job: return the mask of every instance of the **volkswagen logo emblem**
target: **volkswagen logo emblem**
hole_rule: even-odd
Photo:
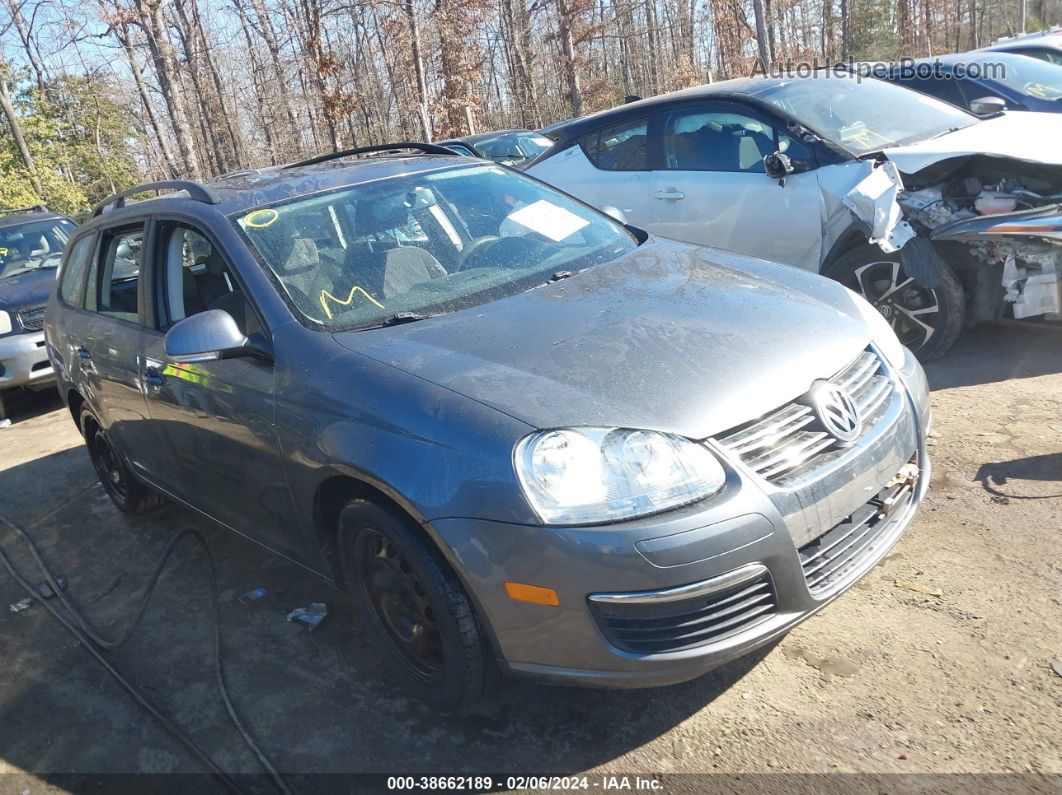
[[[849,445],[861,435],[863,425],[859,410],[851,396],[844,390],[829,381],[816,381],[807,395],[808,402],[813,410],[820,426],[842,445]]]

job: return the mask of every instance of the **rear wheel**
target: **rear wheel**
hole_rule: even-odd
[[[81,416],[81,425],[91,461],[101,483],[115,506],[123,513],[129,515],[143,514],[160,508],[165,502],[165,498],[135,478],[126,465],[121,454],[113,445],[107,433],[91,411],[83,409]]]
[[[825,275],[838,281],[861,295],[879,311],[896,333],[900,341],[924,361],[938,358],[949,350],[961,331],[965,312],[965,298],[961,284],[952,269],[944,262],[938,262],[941,271],[939,285],[927,287],[906,273],[898,252],[886,254],[876,247],[860,247],[842,255],[825,271]]]
[[[405,682],[416,698],[444,711],[456,711],[474,702],[483,692],[488,662],[484,642],[471,602],[448,566],[410,525],[410,519],[365,500],[354,500],[345,507],[339,517],[341,561],[345,578],[389,656],[396,662]]]

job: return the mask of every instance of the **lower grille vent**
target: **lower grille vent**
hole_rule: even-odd
[[[676,651],[720,641],[768,620],[776,613],[776,598],[769,572],[764,568],[757,576],[721,590],[702,596],[657,603],[596,602],[591,595],[590,607],[599,626],[611,644],[624,651],[647,654]]]

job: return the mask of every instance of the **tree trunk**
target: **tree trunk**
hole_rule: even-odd
[[[133,49],[127,28],[123,26],[115,29],[116,38],[122,46],[127,58],[132,75],[145,112],[170,176],[176,178],[180,172],[176,160],[170,147],[168,138],[164,135],[153,106],[139,65]]]
[[[412,42],[411,46],[416,82],[420,128],[420,132],[425,142],[430,142],[432,138],[432,127],[429,113],[428,94],[422,51],[420,28],[416,11],[412,0],[403,0],[403,9],[407,16]]]
[[[161,91],[165,100],[185,169],[191,178],[198,179],[202,174],[186,106],[181,90],[175,53],[172,43],[169,39],[162,0],[134,0],[139,16],[141,26],[147,35],[147,40]]]
[[[39,52],[35,51],[34,43],[21,12],[21,4],[15,0],[4,0],[16,29],[35,77],[38,89],[43,93],[47,87],[47,72],[39,57]]]
[[[753,0],[753,4],[756,28],[756,35],[761,66],[764,72],[770,73],[772,68],[772,63],[770,45],[766,27],[766,19],[763,0]]]
[[[576,54],[572,28],[575,21],[575,11],[571,0],[557,0],[557,7],[559,35],[564,62],[564,67],[568,90],[568,98],[573,116],[577,117],[583,115],[583,99],[579,73],[576,61]]]
[[[301,153],[301,133],[293,106],[288,85],[281,62],[279,45],[273,28],[271,19],[265,7],[264,0],[251,0],[252,6],[259,21],[260,28],[259,32],[266,44],[274,70],[276,79],[275,83],[284,113],[288,119],[291,134],[295,142],[294,153]]]
[[[41,192],[41,186],[36,173],[34,160],[28,147],[8,89],[6,77],[2,72],[6,65],[0,62],[0,103],[21,159],[27,171],[31,184],[39,196]]]

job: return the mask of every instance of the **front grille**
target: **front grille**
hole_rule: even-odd
[[[770,482],[786,486],[806,476],[826,461],[824,457],[831,451],[839,449],[833,436],[822,430],[808,428],[818,424],[812,407],[799,402],[792,402],[762,417],[735,429],[715,439],[724,449],[739,457],[745,465]],[[879,357],[871,350],[867,350],[829,380],[846,391],[854,400],[862,417],[864,434],[877,423],[886,411],[893,387]]]
[[[771,618],[776,612],[776,599],[770,574],[765,570],[756,577],[711,594],[677,601],[650,604],[601,603],[590,600],[591,611],[605,636],[613,646],[628,652],[647,654],[677,651],[721,641],[746,630]]]
[[[45,305],[23,308],[17,312],[17,317],[22,328],[28,331],[38,331],[43,329],[45,317]]]
[[[821,596],[829,592],[851,572],[862,567],[863,563],[877,553],[884,537],[883,532],[889,525],[891,517],[904,514],[913,498],[915,483],[913,476],[900,483],[887,487],[848,517],[823,535],[801,548],[799,554],[807,586],[812,596]]]

